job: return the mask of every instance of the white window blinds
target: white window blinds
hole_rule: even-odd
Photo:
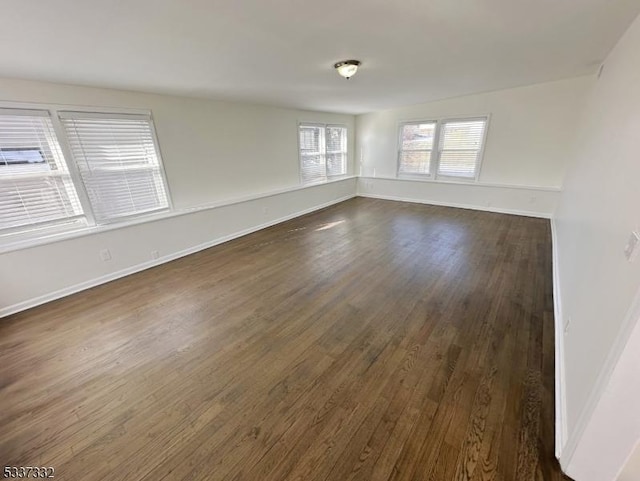
[[[454,177],[475,178],[478,168],[480,154],[484,137],[486,119],[478,119],[474,120],[450,121],[443,122],[442,127],[441,143],[438,167],[438,176]]]
[[[332,176],[345,175],[347,166],[347,127],[331,125],[301,124],[299,128],[299,137],[301,172],[301,179],[303,183],[310,183],[323,181]]]
[[[423,123],[412,123],[404,124],[401,129],[399,160],[398,168],[400,173],[409,174],[423,174],[428,175],[430,172],[431,161],[437,122],[425,122]]]
[[[325,152],[324,131],[322,126],[302,125],[299,127],[300,148],[301,175],[303,183],[315,182],[323,180],[326,176]]]
[[[327,158],[326,162],[327,166],[327,177],[336,176],[346,174],[347,146],[347,130],[345,127],[337,126],[328,126],[325,128],[326,144],[326,154]]]
[[[471,180],[476,179],[479,173],[481,158],[487,125],[487,117],[450,120],[408,122],[401,125],[400,130],[398,161],[398,175],[408,175],[467,179]]]
[[[96,222],[107,223],[124,217],[168,209],[169,205],[162,169],[156,149],[151,121],[147,115],[119,115],[77,112],[60,112],[59,116],[67,136],[71,152],[89,199]]]
[[[0,233],[14,232],[53,223],[62,223],[82,220],[83,211],[55,134],[49,112],[44,110],[10,109],[0,109]]]

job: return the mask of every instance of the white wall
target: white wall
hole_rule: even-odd
[[[640,441],[627,461],[624,468],[617,481],[636,481],[640,480]]]
[[[405,179],[396,179],[365,177],[358,177],[358,195],[366,197],[440,205],[538,217],[550,218],[554,210],[560,194],[560,188],[524,187],[515,187],[486,184],[471,184],[444,182],[428,182]]]
[[[367,194],[408,198],[407,191],[419,201],[480,207],[498,211],[550,216],[553,211],[569,160],[578,122],[586,96],[593,84],[593,76],[587,76],[549,83],[467,96],[361,115],[356,118],[356,168],[359,175],[374,178],[396,178],[398,124],[403,121],[473,116],[491,114],[479,183],[492,187],[483,190],[468,184],[451,184],[447,187],[431,182],[419,182],[411,187],[407,180],[381,183],[372,182],[369,190],[363,189]],[[543,188],[538,194],[516,194],[514,190],[516,186]],[[384,187],[384,192],[375,190],[378,184]]]
[[[620,353],[600,392],[595,406],[588,411],[589,415],[584,419],[578,442],[572,450],[561,458],[562,464],[568,474],[578,481],[613,481],[617,479],[640,438],[640,413],[638,409],[640,398],[640,330],[640,295],[634,310],[635,327],[632,332],[624,332],[624,341],[610,352]],[[627,473],[635,471],[633,463],[628,467]],[[640,477],[631,478],[638,481]]]
[[[298,121],[309,121],[346,124],[349,130],[349,157],[353,159],[354,116],[291,110],[257,105],[72,86],[0,78],[0,101],[150,109],[153,116],[174,207],[178,211],[299,186],[297,126]],[[303,211],[355,194],[355,179],[321,187],[315,187],[226,208],[94,234],[76,239],[5,253],[0,256],[0,273],[3,287],[0,293],[0,315],[49,299],[55,293],[66,293],[99,279],[105,279],[149,262],[151,250],[159,250],[162,256],[171,256],[181,251]],[[105,248],[112,250],[113,260],[105,263],[99,259],[99,250]],[[353,172],[353,161],[349,161],[349,173]]]
[[[630,264],[622,253],[632,230],[640,228],[640,20],[636,20],[606,60],[601,78],[596,82],[589,98],[582,128],[578,138],[575,162],[568,171],[555,220],[558,283],[562,312],[556,322],[564,324],[571,319],[565,338],[556,339],[564,353],[565,375],[563,387],[568,438],[560,460],[564,468],[579,481],[606,481],[614,479],[621,462],[633,447],[628,439],[640,439],[639,425],[640,385],[637,377],[619,378],[621,372],[630,372],[623,362],[623,348],[640,351],[640,335],[636,345],[628,339],[640,314],[636,300],[640,286],[640,260]],[[635,390],[635,410],[622,410],[624,393],[620,390],[626,384]]]

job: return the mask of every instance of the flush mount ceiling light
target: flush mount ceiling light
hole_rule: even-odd
[[[357,60],[345,60],[347,61],[342,61],[335,64],[334,67],[341,76],[347,79],[350,79],[357,72],[358,68],[361,64],[361,62]]]

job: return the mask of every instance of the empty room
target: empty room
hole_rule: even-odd
[[[216,0],[47,1],[5,0],[0,3],[0,335],[0,467],[3,479],[53,478],[70,481],[640,481],[640,0],[529,1],[497,0],[368,1]]]

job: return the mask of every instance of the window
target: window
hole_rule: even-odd
[[[400,129],[398,175],[430,176],[436,178],[476,179],[479,173],[481,158],[487,123],[487,117],[478,118],[404,123]]]
[[[326,181],[330,177],[345,175],[347,170],[347,130],[345,126],[334,125],[300,124],[299,129],[299,138],[301,173],[301,179],[303,183]]]
[[[83,211],[77,193],[57,140],[48,111],[7,109],[0,109],[0,205],[0,232],[6,233],[58,223],[71,223],[82,219]]]
[[[109,114],[47,110],[0,108],[0,231],[0,235],[28,233],[37,236],[45,228],[62,229],[114,222],[125,217],[169,209],[169,200],[153,131],[150,115]]]
[[[73,159],[86,190],[95,219],[99,223],[107,223],[125,217],[168,209],[169,206],[161,168],[156,150],[150,119],[146,116],[122,115],[118,116],[80,112],[60,112],[59,116],[65,131]]]
[[[486,119],[443,121],[441,128],[438,169],[438,176],[475,178],[478,170],[486,123]]]
[[[404,124],[401,129],[401,143],[399,159],[399,172],[407,174],[422,174],[429,175],[436,128],[436,122],[427,122],[423,123],[412,123]]]

